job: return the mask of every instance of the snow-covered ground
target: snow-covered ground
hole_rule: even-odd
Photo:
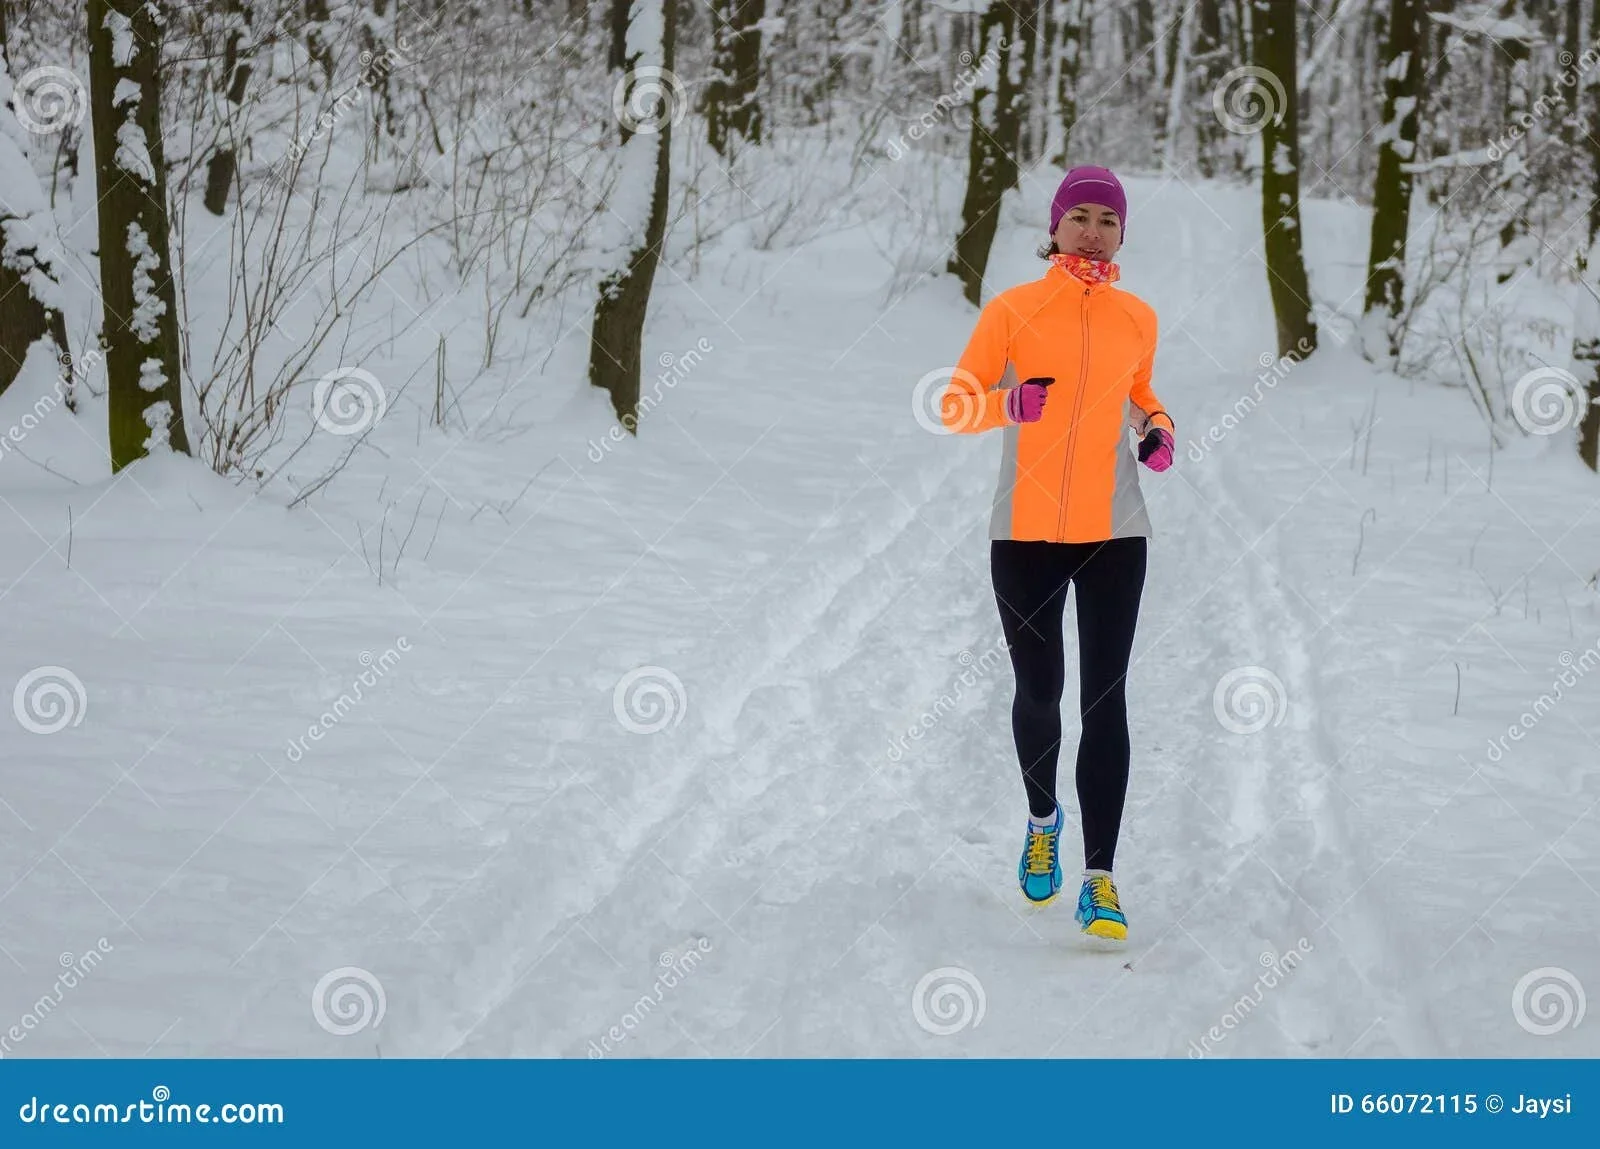
[[[883,255],[852,230],[772,253],[717,247],[691,281],[660,270],[645,361],[665,377],[638,441],[613,442],[605,400],[581,380],[588,333],[577,315],[554,351],[532,346],[500,405],[484,386],[446,431],[427,427],[436,330],[480,327],[470,294],[434,309],[394,301],[396,338],[385,415],[344,473],[300,507],[169,458],[105,474],[102,413],[53,411],[0,459],[0,686],[19,689],[0,729],[0,1039],[4,1055],[1163,1056],[1600,1055],[1600,1025],[1575,1023],[1579,987],[1600,988],[1600,771],[1600,487],[1558,438],[1527,438],[1493,458],[1466,394],[1374,374],[1328,325],[1315,360],[1276,374],[1255,192],[1133,178],[1123,284],[1156,306],[1163,330],[1155,382],[1184,440],[1173,471],[1143,478],[1156,533],[1130,685],[1134,763],[1117,876],[1133,934],[1123,950],[1093,949],[1075,932],[1069,898],[1035,911],[1014,886],[1024,806],[1008,724],[1012,682],[987,574],[986,524],[1000,438],[935,436],[916,415],[917,380],[954,363],[974,320],[948,276],[885,308]],[[1354,308],[1368,219],[1351,207],[1308,203],[1305,239],[1319,301]],[[1053,176],[1045,172],[1010,205],[990,270],[1001,286],[1042,273],[1032,253]],[[0,429],[17,426],[49,387],[38,361],[0,401]]]

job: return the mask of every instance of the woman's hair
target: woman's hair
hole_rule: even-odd
[[[1060,253],[1052,236],[1047,243],[1040,244],[1036,250],[1037,257],[1047,261],[1052,255]]]

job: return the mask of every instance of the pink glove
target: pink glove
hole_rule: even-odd
[[[1163,472],[1171,466],[1174,460],[1174,442],[1171,434],[1163,428],[1157,427],[1150,430],[1141,442],[1138,453],[1140,461],[1154,471]]]
[[[1015,423],[1027,423],[1036,422],[1041,418],[1047,397],[1047,387],[1054,382],[1054,377],[1032,377],[1008,391],[1005,402],[1005,412],[1009,421]]]

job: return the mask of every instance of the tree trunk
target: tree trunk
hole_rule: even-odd
[[[717,0],[711,11],[713,26],[713,47],[711,77],[707,85],[704,108],[709,143],[718,154],[727,157],[732,136],[759,145],[762,141],[763,118],[758,92],[761,45],[759,23],[764,16],[765,0]]]
[[[1421,33],[1424,0],[1391,0],[1387,38],[1381,55],[1385,82],[1377,173],[1375,181],[1363,328],[1363,355],[1372,360],[1392,360],[1399,354],[1397,321],[1403,305],[1406,245],[1413,177],[1403,166],[1414,159],[1419,130],[1422,71]]]
[[[239,113],[252,69],[251,63],[240,55],[241,45],[246,43],[253,21],[251,12],[245,0],[230,0],[226,9],[227,38],[219,83],[227,105],[221,139],[208,161],[204,200],[205,209],[217,216],[223,215],[237,166],[237,144],[241,143],[242,123]]]
[[[23,187],[10,197],[23,202],[0,202],[0,252],[10,252],[9,258],[0,259],[0,393],[4,393],[16,377],[31,345],[45,335],[54,340],[58,359],[67,346],[63,315],[36,295],[36,276],[54,284],[59,281],[50,259],[38,251],[27,224],[28,216],[39,215],[41,223],[48,223],[48,209],[42,189],[38,187],[27,158],[27,148],[33,136],[14,118],[4,0],[0,0],[0,118],[0,163],[16,171],[12,180]]]
[[[1168,75],[1169,92],[1165,116],[1161,124],[1160,138],[1163,145],[1162,163],[1165,170],[1172,171],[1177,167],[1177,146],[1181,132],[1183,107],[1187,82],[1187,66],[1190,54],[1194,23],[1195,4],[1190,4],[1185,7],[1172,34],[1172,53]]]
[[[619,186],[651,186],[648,213],[644,220],[618,220],[611,214],[612,252],[620,257],[621,266],[601,279],[591,333],[590,382],[608,392],[617,418],[630,433],[637,434],[643,333],[649,298],[664,236],[669,193],[670,135],[680,93],[669,85],[660,85],[659,74],[671,74],[675,56],[676,0],[632,0],[614,0],[624,8],[622,73],[631,85],[658,85],[660,98],[649,121],[623,117]],[[635,97],[624,102],[630,112],[641,105]],[[636,198],[625,191],[621,198],[626,203]]]
[[[1302,359],[1316,349],[1317,330],[1312,318],[1309,285],[1303,257],[1299,199],[1298,89],[1296,74],[1295,0],[1254,0],[1252,20],[1254,63],[1277,77],[1283,93],[1283,102],[1276,115],[1267,115],[1262,132],[1262,203],[1265,261],[1276,321],[1279,358]],[[1276,93],[1265,93],[1270,110]]]
[[[1584,405],[1579,416],[1578,450],[1581,460],[1593,471],[1600,471],[1600,207],[1600,141],[1595,140],[1596,130],[1600,128],[1600,84],[1589,84],[1580,97],[1582,117],[1578,130],[1586,137],[1589,163],[1588,179],[1590,202],[1587,218],[1587,255],[1581,261],[1572,356],[1580,382]],[[1600,38],[1600,4],[1593,9],[1589,35],[1591,43]]]
[[[1195,116],[1196,153],[1197,167],[1203,177],[1212,179],[1218,172],[1216,157],[1218,142],[1224,131],[1211,107],[1212,94],[1226,63],[1226,46],[1224,42],[1219,0],[1200,0],[1198,5],[1192,64],[1194,74],[1193,89],[1204,103]]]
[[[177,319],[170,261],[164,155],[160,121],[159,29],[157,5],[147,0],[88,0],[90,93],[96,163],[104,343],[107,347],[108,411],[111,464],[114,472],[149,453],[167,450],[190,453],[183,420]]]
[[[1050,0],[1019,0],[1019,32],[1023,41],[1019,84],[1017,96],[1020,120],[1018,154],[1019,167],[1030,167],[1038,157],[1040,150],[1036,130],[1045,118],[1037,114],[1040,107],[1038,98],[1039,77],[1049,77],[1049,42],[1040,26]]]
[[[962,213],[962,225],[947,270],[961,277],[965,297],[977,307],[981,302],[983,278],[1005,189],[1016,186],[1018,174],[1016,155],[1019,129],[1015,79],[1011,62],[1018,14],[1014,0],[991,0],[980,19],[977,61],[985,60],[993,52],[998,62],[992,81],[974,88],[968,178]]]
[[[1585,77],[1577,62],[1583,50],[1581,27],[1583,4],[1582,0],[1566,0],[1563,42],[1566,64],[1561,67],[1562,72],[1571,72],[1577,79],[1576,90],[1581,92]],[[1577,146],[1577,125],[1582,121],[1582,112],[1579,99],[1574,99],[1562,117],[1562,139],[1569,149]]]
[[[1062,126],[1061,148],[1051,161],[1058,166],[1067,166],[1073,128],[1078,116],[1078,90],[1082,61],[1083,35],[1088,0],[1060,0],[1058,72],[1057,77],[1057,107]]]
[[[1029,142],[1029,126],[1033,118],[1031,96],[1036,72],[1035,61],[1039,38],[1037,26],[1038,0],[1016,0],[1016,44],[1007,44],[1012,84],[1011,97],[1017,120],[1016,144],[1012,151],[1019,172],[1023,166],[1031,164],[1033,158]],[[1014,174],[1010,187],[1016,187],[1018,182]]]
[[[1034,86],[1028,97],[1030,120],[1037,126],[1037,143],[1032,152],[1035,159],[1043,157],[1049,148],[1052,133],[1057,119],[1055,100],[1058,0],[1038,0],[1037,14],[1038,18],[1035,48],[1037,65],[1034,75]]]
[[[1527,124],[1533,97],[1531,89],[1534,81],[1533,42],[1519,38],[1498,39],[1490,48],[1497,65],[1503,69],[1505,77],[1505,104],[1500,124]],[[1500,230],[1499,237],[1503,261],[1496,275],[1496,283],[1506,283],[1531,261],[1506,250],[1529,231],[1528,210],[1535,193],[1531,174],[1524,165],[1507,168],[1507,177],[1501,187],[1503,201],[1509,205],[1509,212]],[[1533,13],[1515,0],[1506,0],[1499,13],[1502,17],[1513,18],[1522,17],[1521,23],[1531,25],[1534,21]]]

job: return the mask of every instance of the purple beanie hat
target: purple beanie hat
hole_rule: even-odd
[[[1078,205],[1089,203],[1103,204],[1117,213],[1125,239],[1127,213],[1125,192],[1117,177],[1107,168],[1089,165],[1082,165],[1071,168],[1058,188],[1052,201],[1049,232],[1053,236],[1063,216]]]

